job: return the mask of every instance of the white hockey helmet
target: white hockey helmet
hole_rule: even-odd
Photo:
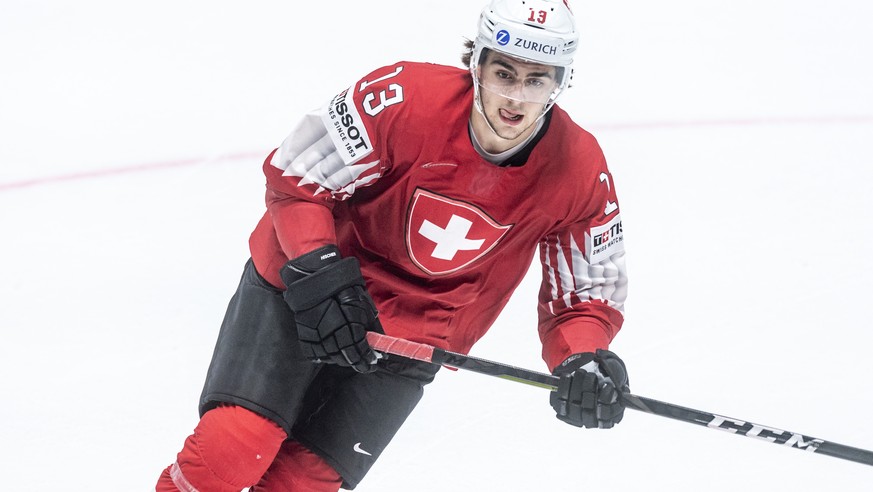
[[[543,113],[548,111],[562,91],[569,87],[572,77],[572,65],[579,38],[574,16],[566,0],[492,0],[482,11],[479,19],[477,36],[474,41],[470,64],[470,69],[474,80],[477,107],[481,110],[481,103],[478,92],[479,88],[477,69],[484,50],[492,50],[528,62],[559,67],[556,87],[545,102]]]

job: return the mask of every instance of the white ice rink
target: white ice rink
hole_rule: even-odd
[[[197,422],[197,401],[221,318],[247,256],[247,237],[263,210],[261,161],[288,133],[298,118],[377,66],[404,59],[457,65],[463,37],[472,37],[483,0],[333,2],[117,1],[3,0],[0,10],[0,484],[1,491],[148,491]],[[640,395],[873,450],[873,218],[873,3],[865,0],[681,0],[573,1],[582,34],[574,87],[560,104],[600,140],[619,190],[631,278],[626,323],[612,347],[628,364],[632,389]],[[613,431],[578,430],[556,420],[543,390],[469,373],[444,371],[361,486],[359,492],[526,491],[869,491],[873,486],[873,468],[635,412]],[[543,371],[534,319],[538,272],[532,272],[474,355]]]

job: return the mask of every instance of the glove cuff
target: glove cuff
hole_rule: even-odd
[[[571,355],[554,369],[553,375],[562,376],[573,373],[578,369],[595,360],[595,353],[585,352]]]
[[[327,266],[340,260],[341,256],[337,246],[330,244],[318,248],[310,252],[288,261],[281,269],[280,274],[286,287],[295,282]]]
[[[356,286],[365,287],[365,283],[361,273],[357,258],[350,257],[333,262],[310,274],[302,277],[288,284],[284,298],[292,310],[296,312],[313,308],[325,300],[334,296],[345,289]],[[284,271],[288,271],[287,267]]]

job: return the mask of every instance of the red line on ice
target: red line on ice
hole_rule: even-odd
[[[841,116],[777,117],[743,118],[730,119],[659,121],[631,123],[606,123],[585,125],[595,132],[638,130],[650,130],[680,128],[693,128],[723,126],[746,126],[800,124],[825,125],[830,124],[873,124],[873,116],[861,115],[845,115]],[[195,165],[213,161],[225,161],[265,157],[269,152],[245,152],[218,156],[214,158],[196,158],[143,164],[43,177],[5,183],[0,183],[0,192],[32,187],[46,184],[68,182],[133,173],[146,172]]]
[[[72,173],[41,177],[5,183],[0,183],[0,192],[32,187],[41,185],[76,181],[134,173],[147,172],[202,164],[207,162],[240,160],[245,159],[259,159],[266,155],[270,152],[247,152],[243,153],[228,154],[207,158],[195,158],[140,164]]]

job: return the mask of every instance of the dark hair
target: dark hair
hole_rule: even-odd
[[[465,39],[463,44],[464,50],[461,55],[461,61],[463,66],[469,69],[473,52],[474,42],[469,39]]]

